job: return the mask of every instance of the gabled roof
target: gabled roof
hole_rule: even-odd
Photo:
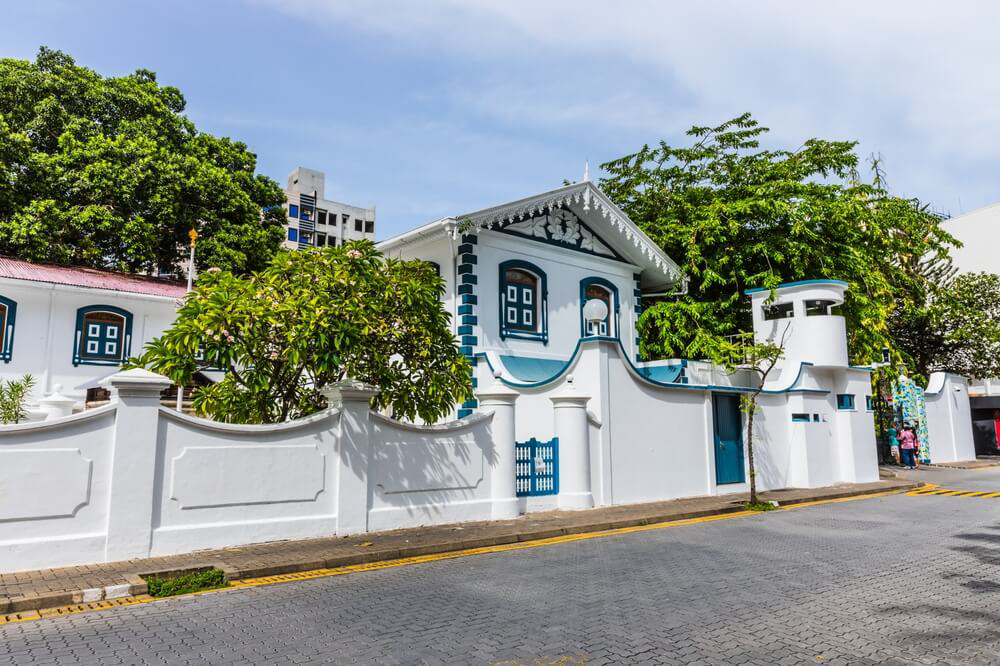
[[[0,278],[62,285],[171,298],[183,298],[186,292],[186,283],[155,277],[105,271],[90,268],[65,266],[50,264],[37,264],[7,257],[0,257]]]
[[[440,228],[455,223],[459,233],[475,233],[483,229],[499,228],[558,208],[571,208],[585,219],[604,240],[611,242],[625,260],[642,269],[642,282],[645,287],[662,288],[679,283],[683,278],[682,272],[677,264],[598,188],[588,180],[530,197],[435,222],[379,243],[379,249],[390,249],[432,235]]]

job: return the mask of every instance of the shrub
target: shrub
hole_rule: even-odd
[[[9,380],[0,384],[0,423],[18,423],[27,417],[27,400],[36,382],[31,374],[25,374],[20,380]]]
[[[223,571],[214,568],[204,571],[192,573],[170,578],[162,578],[155,576],[150,576],[146,578],[149,594],[154,597],[166,597],[192,593],[199,591],[223,588],[229,586],[225,580]]]

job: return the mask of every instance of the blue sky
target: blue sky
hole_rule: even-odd
[[[959,11],[935,2],[798,2],[637,2],[458,0],[341,2],[333,0],[210,0],[132,1],[36,0],[7,4],[0,22],[0,57],[32,58],[40,44],[67,51],[81,63],[109,76],[148,67],[162,83],[178,86],[188,99],[188,114],[202,130],[243,140],[258,154],[259,170],[281,182],[297,164],[327,172],[327,196],[359,206],[377,205],[377,236],[382,239],[422,223],[550,189],[581,177],[585,159],[595,166],[661,139],[678,142],[689,125],[713,125],[748,110],[772,130],[772,144],[793,149],[808,137],[860,140],[860,154],[881,153],[894,192],[927,200],[937,209],[955,214],[1000,201],[1000,82],[995,34],[1000,11],[993,3],[963,2]]]

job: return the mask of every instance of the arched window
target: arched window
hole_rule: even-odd
[[[17,304],[13,301],[0,295],[0,360],[5,362],[10,362],[12,355],[12,351]]]
[[[500,329],[501,339],[512,338],[539,339],[547,343],[547,295],[546,276],[538,267],[524,261],[512,260],[500,264]]]
[[[81,307],[77,312],[77,318],[73,361],[73,365],[118,365],[129,356],[131,343],[132,313],[117,307],[104,305]]]
[[[596,336],[617,337],[618,333],[617,323],[619,310],[618,293],[617,288],[609,281],[603,278],[591,277],[582,280],[580,289],[581,329],[581,335],[585,337]],[[595,322],[587,322],[583,315],[583,308],[586,302],[593,299],[602,300],[607,307],[608,314],[603,321]]]

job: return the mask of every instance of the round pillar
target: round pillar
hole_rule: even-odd
[[[493,442],[493,458],[491,462],[491,494],[492,504],[491,519],[496,520],[515,518],[520,515],[516,494],[515,473],[515,409],[514,404],[519,393],[503,385],[498,376],[493,386],[478,393],[479,408],[493,411],[491,427]]]
[[[573,386],[572,377],[569,377],[566,386],[557,394],[551,397],[554,411],[554,429],[558,442],[559,468],[559,491],[557,501],[558,507],[562,509],[582,509],[594,507],[591,488],[589,437],[588,419],[586,407],[590,397],[582,395]]]

